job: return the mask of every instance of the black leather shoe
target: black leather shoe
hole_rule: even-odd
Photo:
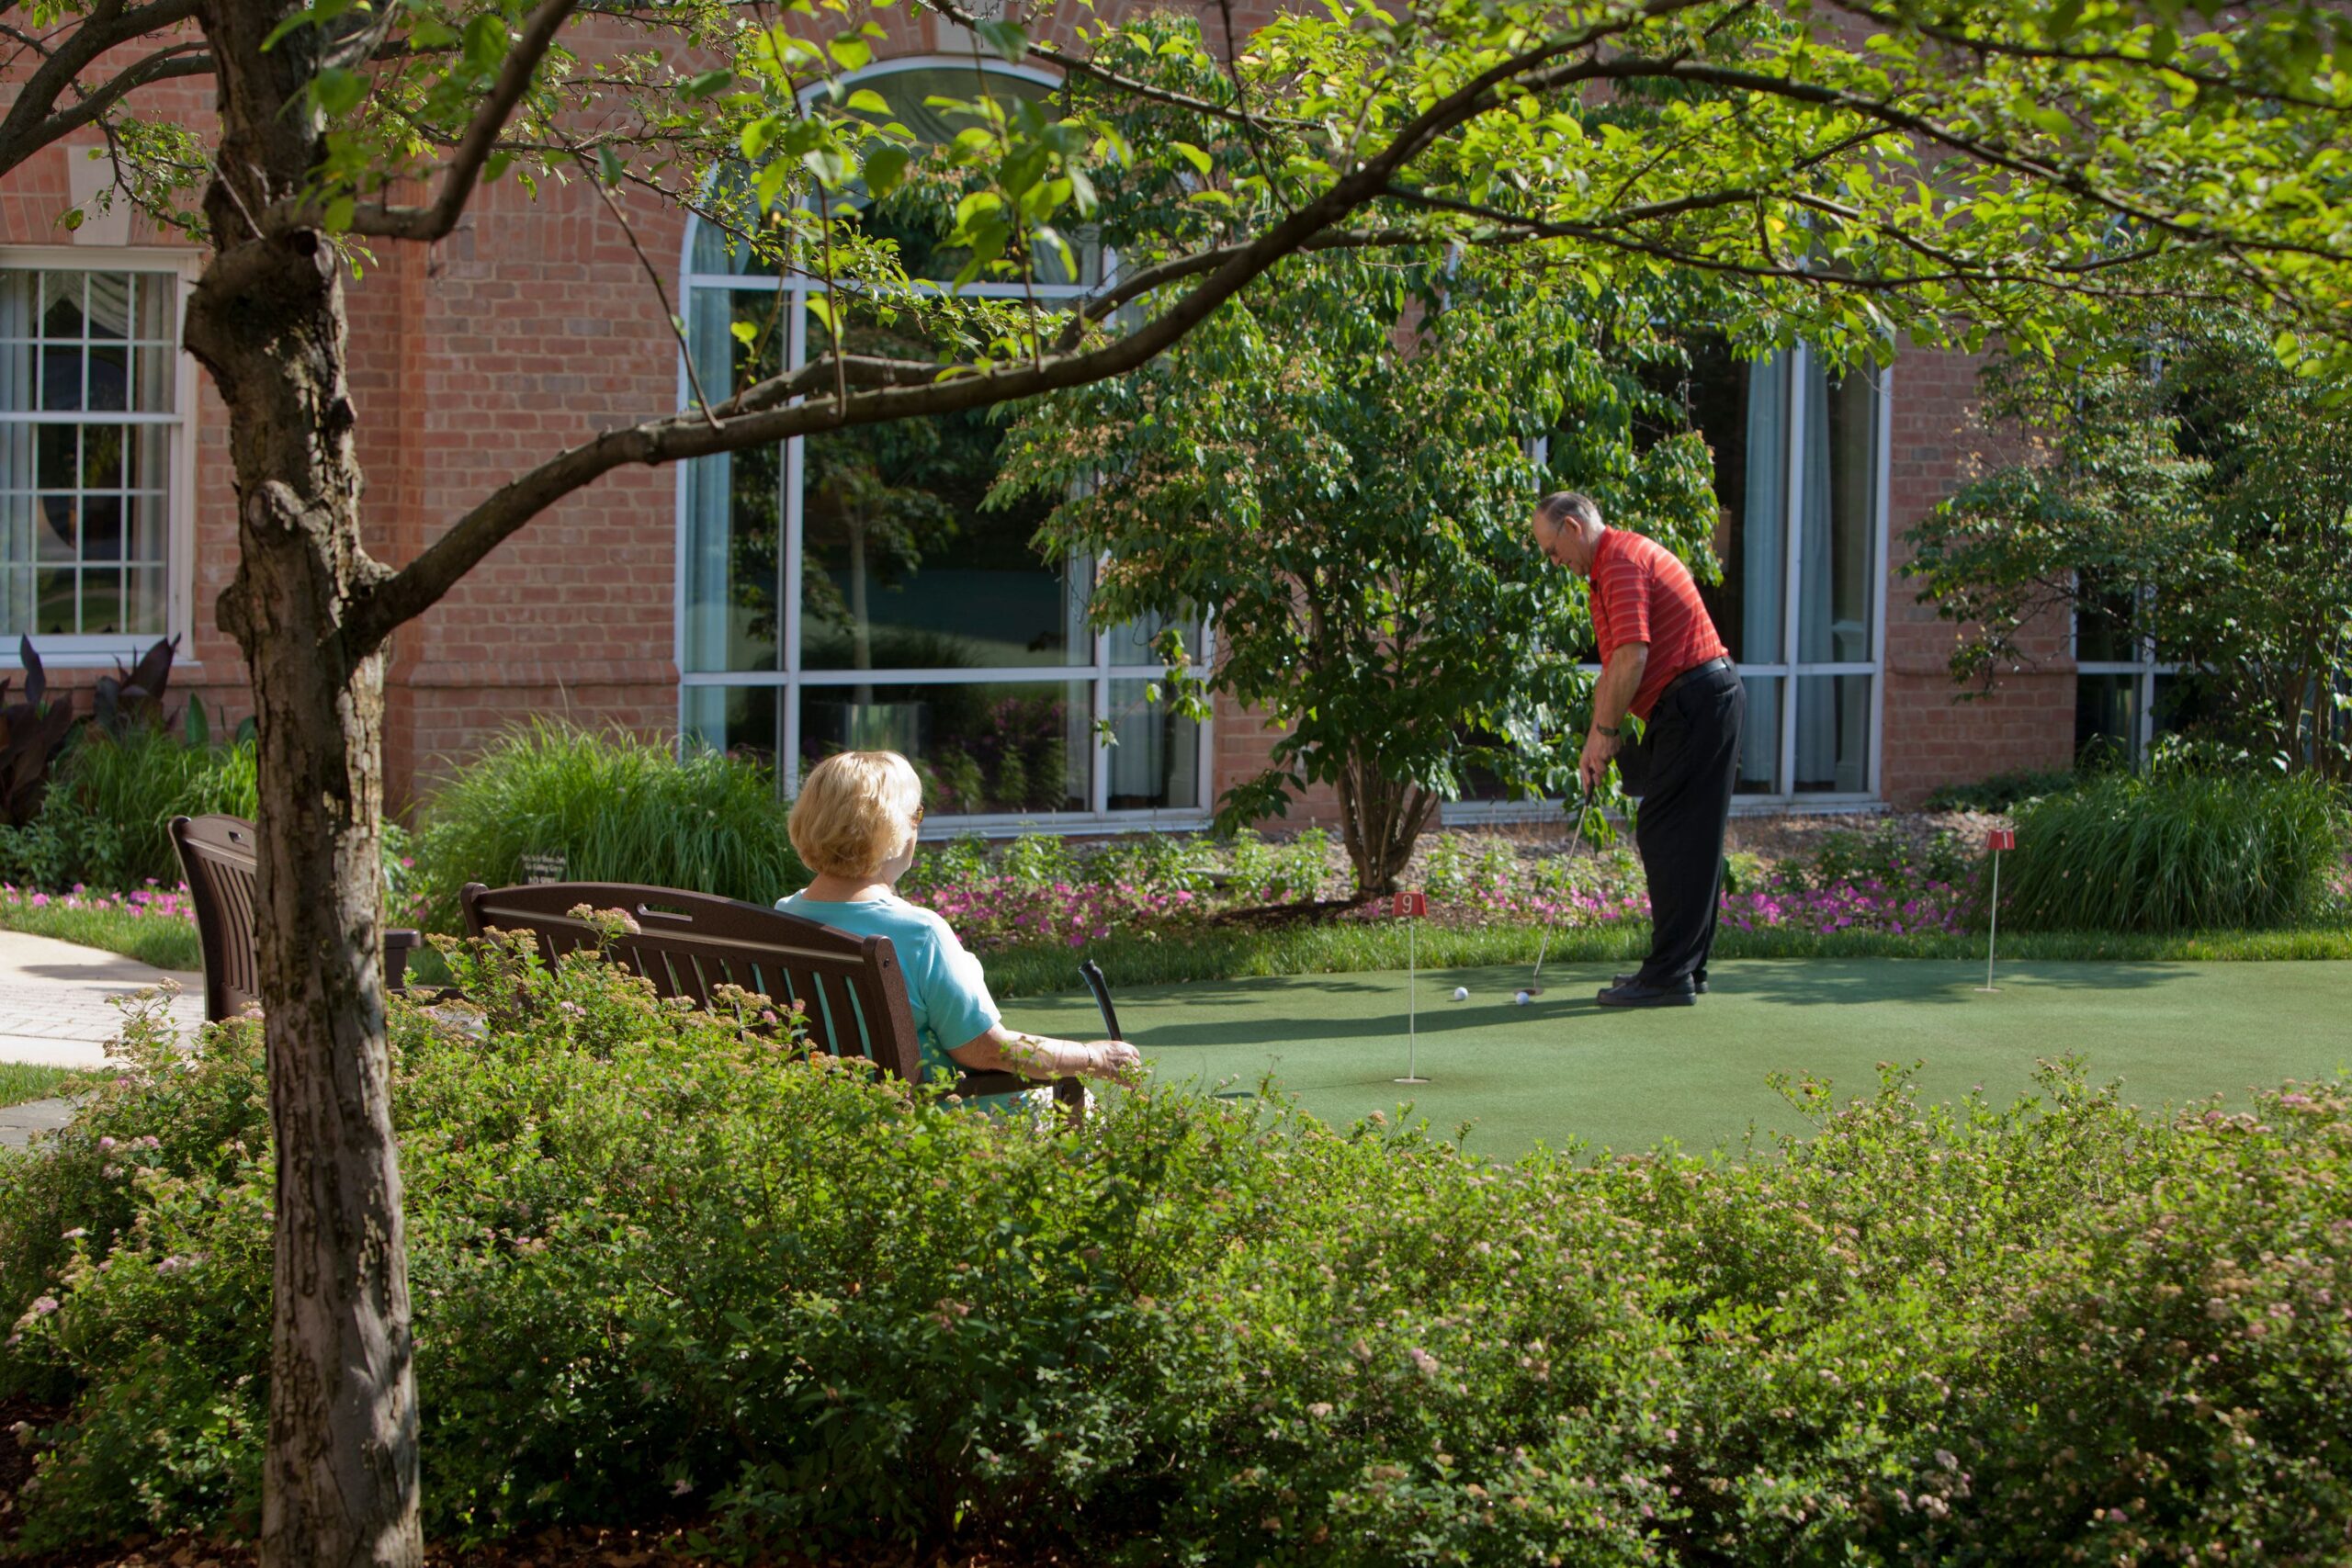
[[[1687,979],[1671,987],[1651,987],[1634,979],[1600,990],[1596,998],[1600,1005],[1619,1007],[1694,1006],[1696,995],[1693,984]]]
[[[1706,995],[1709,991],[1709,983],[1705,975],[1695,975],[1691,980],[1692,991],[1697,995]],[[1614,987],[1623,987],[1634,982],[1638,977],[1636,973],[1616,973],[1612,983]]]

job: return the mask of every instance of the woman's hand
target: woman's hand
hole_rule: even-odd
[[[1084,1071],[1085,1076],[1123,1083],[1137,1082],[1143,1076],[1143,1065],[1139,1051],[1129,1043],[1116,1040],[1089,1042],[1087,1048],[1095,1057],[1094,1064]]]

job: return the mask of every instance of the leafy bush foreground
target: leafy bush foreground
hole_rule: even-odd
[[[2270,1093],[2250,1115],[2208,1109],[2154,1122],[2058,1066],[2018,1106],[1920,1107],[1902,1072],[1843,1108],[1818,1084],[1790,1088],[1819,1126],[1779,1160],[1532,1157],[1503,1167],[1382,1118],[1334,1131],[1274,1100],[1224,1102],[1150,1089],[1112,1097],[1079,1134],[948,1109],[844,1064],[796,1062],[754,1008],[719,1018],[666,1006],[593,960],[548,974],[507,954],[458,955],[473,996],[516,996],[482,1037],[402,1006],[393,1020],[397,1119],[404,1148],[429,1528],[443,1538],[492,1536],[550,1521],[695,1519],[720,1548],[994,1540],[1122,1562],[1504,1563],[2344,1561],[2352,1506],[2352,1101],[2339,1085]],[[41,1432],[22,1545],[36,1550],[162,1525],[251,1531],[264,1422],[272,1168],[258,1045],[250,1026],[219,1029],[184,1066],[152,1015],[128,1030],[123,1067],[47,1150],[0,1157],[0,1390],[71,1408]]]

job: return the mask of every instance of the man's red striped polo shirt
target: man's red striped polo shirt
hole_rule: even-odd
[[[1605,527],[1597,545],[1591,574],[1590,607],[1596,637],[1603,665],[1616,649],[1629,642],[1646,642],[1649,649],[1644,676],[1629,710],[1646,723],[1660,694],[1678,674],[1726,653],[1687,567],[1668,550],[1643,535]]]

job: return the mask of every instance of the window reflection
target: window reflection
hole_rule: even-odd
[[[1091,782],[1091,682],[806,687],[802,692],[800,759],[802,774],[822,758],[843,750],[891,749],[910,757],[923,779],[927,808],[944,814],[1030,814],[1087,810]]]

